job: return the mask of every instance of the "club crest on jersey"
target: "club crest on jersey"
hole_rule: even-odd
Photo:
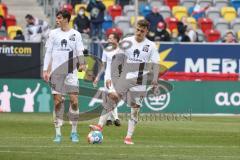
[[[150,51],[149,50],[150,45],[144,45],[142,51],[146,52]]]
[[[66,48],[67,46],[67,40],[66,39],[62,39],[61,42],[61,46],[62,48]]]
[[[140,51],[137,49],[135,49],[133,53],[134,58],[138,58],[140,54]]]
[[[74,37],[77,35],[74,34],[70,36],[69,39],[71,41],[75,41],[76,38]]]

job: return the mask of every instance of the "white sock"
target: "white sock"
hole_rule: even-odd
[[[55,127],[56,132],[56,136],[59,135],[61,136],[61,127]]]
[[[118,114],[118,108],[116,106],[112,112],[111,111],[112,115],[113,119],[114,117],[114,120],[119,119]]]
[[[130,119],[128,122],[128,129],[126,138],[131,138],[134,132],[136,123],[134,120]]]
[[[107,119],[108,120],[112,120],[112,114],[110,114]]]
[[[111,113],[111,111],[109,112],[107,112],[104,108],[99,119],[98,125],[100,125],[102,127],[105,125],[107,120]]]
[[[77,133],[77,123],[79,122],[75,121],[72,121],[72,133]]]

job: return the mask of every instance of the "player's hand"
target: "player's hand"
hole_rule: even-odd
[[[50,75],[48,71],[43,71],[43,79],[45,82],[49,82]]]
[[[152,80],[152,89],[154,94],[156,94],[158,91],[158,82],[154,80],[153,82]]]
[[[79,72],[86,71],[86,65],[84,64],[80,65],[79,64],[78,70]]]
[[[97,87],[97,86],[99,79],[97,76],[93,82],[93,86],[96,87]]]
[[[111,86],[111,80],[106,80],[106,87],[109,89]]]

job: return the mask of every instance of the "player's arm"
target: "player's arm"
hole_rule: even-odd
[[[37,93],[40,87],[40,83],[37,83],[37,85],[35,89],[32,93],[34,95]]]
[[[50,66],[52,58],[52,54],[53,46],[54,41],[52,31],[49,35],[49,37],[46,43],[45,48],[46,46],[46,51],[44,59],[43,70],[43,77],[44,81],[48,82],[50,77],[50,71],[52,71],[48,68],[52,68]]]
[[[159,72],[160,62],[160,57],[156,46],[154,45],[153,49],[152,50],[151,56],[151,60],[153,72],[153,76],[152,85],[155,86],[159,83],[157,83],[158,81]]]
[[[13,96],[17,98],[24,98],[24,95],[20,95],[13,93]]]
[[[100,70],[95,79],[93,83],[94,86],[96,86],[102,75],[105,71],[106,69],[106,62],[102,62]]]
[[[81,71],[86,69],[86,67],[84,57],[83,50],[84,52],[84,46],[83,46],[81,34],[78,32],[76,36],[76,43],[77,41],[76,46],[76,52],[77,56],[76,54],[78,61],[78,70]]]

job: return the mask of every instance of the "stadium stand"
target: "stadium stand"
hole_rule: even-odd
[[[206,30],[205,35],[207,42],[216,42],[220,40],[221,36],[221,34],[218,30],[214,29],[208,29],[210,30]]]
[[[124,15],[128,17],[134,16],[135,14],[135,6],[133,5],[125,5],[123,11]]]
[[[214,1],[214,6],[220,9],[223,7],[225,7],[229,5],[229,0],[214,0],[213,3]]]
[[[8,36],[11,40],[12,39],[16,36],[16,32],[19,30],[23,31],[21,30],[23,29],[19,26],[9,26],[7,30]]]
[[[211,19],[216,19],[221,17],[220,10],[219,8],[215,7],[210,7],[210,9],[209,7],[207,11],[206,9],[206,17],[210,18]]]
[[[208,6],[213,6],[213,1],[211,0],[199,0],[198,3],[201,7],[202,8],[204,8]]]
[[[187,8],[194,7],[195,3],[196,5],[196,0],[181,0],[180,5],[181,5]]]
[[[180,0],[164,0],[165,5],[169,6],[171,9],[175,6],[178,6],[180,2]]]
[[[112,5],[108,7],[108,13],[112,18],[113,21],[115,18],[115,17],[123,15],[122,14],[122,7],[120,5],[116,4],[114,5]]]
[[[223,31],[229,30],[230,25],[229,24],[226,20],[222,18],[217,18],[219,19],[214,19],[214,28],[220,31]],[[224,32],[220,32],[222,33]]]
[[[183,19],[181,18],[183,17],[187,17],[188,16],[187,9],[186,7],[182,6],[174,6],[172,9],[172,15],[178,19],[179,20]]]
[[[165,21],[169,30],[172,31],[172,30],[177,28],[177,25],[178,19],[177,19],[173,17],[169,17],[165,19]]]
[[[237,17],[237,14],[235,9],[233,8],[235,7],[223,7],[221,10],[221,14],[226,21],[230,22]]]
[[[139,8],[140,14],[141,15],[145,17],[145,16],[151,12],[151,6],[148,4],[142,4],[144,3],[140,4]]]
[[[8,28],[10,26],[15,26],[17,24],[16,17],[14,15],[8,14],[5,18],[6,27]]]
[[[107,7],[111,6],[115,4],[115,0],[102,0],[106,8],[109,8]]]
[[[165,3],[164,2],[163,0],[151,0],[150,2],[150,6],[153,6],[151,7],[156,6],[161,6]]]
[[[239,7],[240,9],[240,0],[230,0],[231,3],[233,7],[234,7],[237,11]]]
[[[159,12],[163,17],[165,19],[169,17],[171,17],[172,13],[170,7],[168,6],[162,6],[159,8]]]
[[[206,30],[208,30],[213,28],[213,23],[212,19],[208,18],[200,18],[198,21],[199,28],[201,28],[201,29],[205,34]]]
[[[198,26],[197,25],[197,20],[196,22],[195,18],[191,17],[187,17],[186,22],[187,20],[187,24],[191,26],[194,30],[196,30]]]
[[[6,4],[5,3],[1,3],[0,6],[0,15],[4,17],[7,15],[8,15],[8,9]]]
[[[231,28],[236,34],[239,30],[240,32],[240,18],[238,18],[234,19],[231,23]]]

